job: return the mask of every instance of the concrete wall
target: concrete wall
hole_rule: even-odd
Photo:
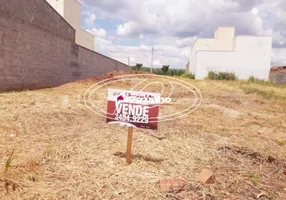
[[[81,28],[81,4],[76,0],[45,0],[69,23],[75,30],[76,32],[76,43],[84,47],[89,49],[94,50],[94,36]]]
[[[269,73],[269,78],[271,81],[272,82],[276,84],[286,84],[286,66],[282,67],[275,67],[271,68],[270,75]]]
[[[79,46],[79,55],[78,62],[80,63],[80,67],[84,68],[85,70],[80,70],[81,76],[87,77],[91,75],[89,74],[94,74],[94,70],[96,67],[96,73],[99,74],[103,74],[112,71],[128,70],[129,66],[115,60],[103,55],[90,50],[83,47]]]
[[[48,3],[43,0],[1,0],[0,3],[0,75],[0,91],[28,89],[35,89],[55,86],[72,81],[99,75],[109,71],[120,70],[128,70],[128,66],[107,57],[84,48],[75,43],[75,31]]]
[[[197,65],[195,73],[197,79],[202,79],[206,77],[209,71],[222,72],[234,72],[239,79],[247,79],[251,76],[261,79],[268,80],[271,60],[271,55],[272,37],[264,37],[242,36],[238,36],[236,39],[236,47],[234,51],[197,51]]]
[[[277,73],[273,73],[270,78],[271,78],[271,81],[276,84],[286,84],[286,70],[282,71],[281,71]]]
[[[28,1],[20,0],[1,0],[0,3],[1,19],[0,17],[2,27],[0,27],[3,31],[7,27],[10,29],[15,30],[14,32],[16,33],[16,29],[20,29],[19,26],[23,26],[23,31],[28,29],[30,27],[35,29],[42,30],[46,32],[65,39],[67,40],[74,41],[75,36],[75,32],[74,28],[70,26],[67,22],[63,20],[61,16],[56,12],[43,0],[33,0],[35,1],[27,0]],[[13,22],[16,24],[9,24],[9,22]],[[2,42],[3,44],[3,37]]]

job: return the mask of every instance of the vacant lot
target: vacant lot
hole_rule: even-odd
[[[191,83],[201,91],[203,98],[202,104],[196,111],[181,119],[160,123],[157,131],[134,129],[133,153],[134,157],[132,165],[127,165],[124,158],[117,156],[125,152],[126,144],[127,128],[114,125],[105,125],[105,119],[95,114],[85,107],[83,98],[85,92],[96,80],[68,84],[55,88],[31,91],[0,93],[0,199],[73,199],[77,200],[90,199],[157,199],[184,199],[184,196],[191,196],[195,199],[286,199],[286,176],[282,173],[286,171],[286,87],[262,83],[251,83],[235,81],[231,82],[221,81],[198,81],[183,79]],[[181,193],[165,193],[160,190],[159,183],[160,178],[186,178],[189,187]],[[204,167],[214,172],[216,179],[215,183],[209,185],[196,182],[195,177]],[[161,112],[180,109],[185,106],[183,100],[181,103],[162,107]],[[105,108],[107,92],[103,90],[94,97]],[[177,98],[185,96],[183,92],[179,90],[175,94]],[[118,87],[125,88],[125,83],[121,83]]]

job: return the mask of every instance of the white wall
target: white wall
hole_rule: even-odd
[[[195,73],[195,77],[196,79],[201,80],[207,77],[209,71],[220,72],[234,72],[236,65],[237,61],[237,57],[235,52],[231,51],[198,51],[197,54],[197,65]]]
[[[190,52],[190,65],[189,72],[194,73],[196,72],[196,68],[197,64],[196,65],[197,59],[197,51],[206,50],[215,50],[228,51],[232,51],[234,47],[233,43],[234,33],[235,31],[233,27],[218,27],[215,32],[214,35],[215,38],[201,38],[196,40]]]
[[[256,78],[268,80],[270,68],[271,61],[271,57],[272,37],[240,36],[236,37],[236,46],[235,51],[198,51],[196,55],[197,57],[197,64],[195,72],[196,79],[203,79],[208,75],[208,71],[225,72],[234,72],[239,79],[247,79],[251,76],[255,76]]]
[[[191,50],[190,55],[190,71],[191,73],[195,73],[197,66],[197,51],[204,51],[204,50],[208,51],[212,50],[221,51],[232,51],[234,47],[232,38],[227,39],[229,40],[219,39],[197,39],[194,45]]]
[[[194,75],[196,68],[196,43],[195,43],[192,48],[190,52],[189,59],[189,73],[193,73]]]

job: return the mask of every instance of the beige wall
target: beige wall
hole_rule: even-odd
[[[218,27],[215,32],[214,37],[214,38],[199,39],[197,40],[195,45],[196,49],[196,51],[201,50],[220,50],[218,51],[225,50],[233,50],[233,39],[235,35],[234,34],[235,31],[233,27]]]
[[[64,16],[64,0],[46,0],[61,16]]]
[[[80,28],[76,30],[76,43],[88,49],[93,50],[94,50],[94,36],[88,32]]]
[[[110,57],[113,59],[125,64],[129,66],[130,66],[130,61],[129,57]]]
[[[45,0],[69,23],[76,31],[76,38],[75,42],[80,45],[91,50],[94,50],[94,36],[81,28],[81,4],[76,0]]]
[[[235,31],[234,27],[218,27],[215,32],[214,37],[218,39],[231,39],[235,37]]]
[[[77,30],[81,28],[81,4],[76,0],[64,0],[64,16],[63,16],[68,23]]]

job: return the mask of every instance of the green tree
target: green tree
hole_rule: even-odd
[[[164,74],[166,74],[167,73],[169,69],[169,65],[163,65],[161,69]]]
[[[144,65],[141,63],[136,63],[136,68],[139,72],[142,67]]]

